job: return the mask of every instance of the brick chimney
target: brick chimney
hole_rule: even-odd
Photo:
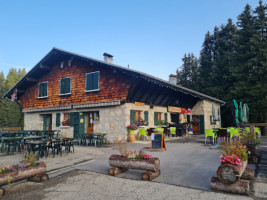
[[[177,83],[177,79],[176,75],[172,74],[170,74],[169,77],[169,82],[173,84],[176,84]]]
[[[107,53],[105,53],[103,55],[104,57],[104,61],[111,64],[113,63],[113,56]]]

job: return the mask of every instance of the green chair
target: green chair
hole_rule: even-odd
[[[259,136],[257,137],[261,137],[261,129],[259,127],[255,127],[255,133]]]
[[[173,135],[171,136],[176,135],[176,127],[170,127],[170,134]]]
[[[240,136],[239,133],[239,129],[235,128],[230,128],[230,138],[233,138],[234,136],[239,137]]]
[[[246,131],[245,129],[246,134],[249,134],[250,132],[250,127],[246,127]]]
[[[212,137],[213,141],[213,145],[217,137],[215,133],[214,131],[213,133],[213,129],[205,129],[205,145],[206,143],[207,137]]]
[[[155,127],[155,131],[158,133],[163,133],[164,132],[164,128],[157,127],[156,129]]]
[[[144,128],[139,128],[139,137],[141,138],[142,135],[145,140],[145,136],[147,138],[148,135],[147,134]]]

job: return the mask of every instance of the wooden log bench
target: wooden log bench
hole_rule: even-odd
[[[3,188],[1,188],[1,186],[8,185],[6,184],[26,179],[29,181],[38,182],[44,182],[48,180],[49,178],[47,174],[46,173],[46,164],[43,162],[41,162],[36,165],[37,166],[31,167],[29,167],[19,171],[16,171],[0,175],[0,193],[0,197],[4,195],[5,193],[5,189]]]
[[[120,155],[111,155],[109,159],[109,164],[114,168],[109,169],[108,174],[114,176],[115,176],[128,170],[129,169],[147,170],[142,175],[142,180],[149,181],[153,180],[155,178],[160,175],[160,161],[158,158],[142,159],[132,159],[126,158]]]

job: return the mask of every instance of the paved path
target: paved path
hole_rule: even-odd
[[[171,200],[186,200],[190,199],[203,200],[219,200],[223,199],[228,200],[246,200],[251,198],[244,196],[225,194],[193,189],[154,182],[148,182],[119,178],[95,173],[93,172],[83,171],[81,172],[71,172],[63,176],[53,179],[46,183],[32,184],[34,183],[28,182],[23,183],[11,187],[4,199],[7,200],[32,200],[30,199],[37,200],[74,200],[72,199],[82,200],[141,200],[145,199],[162,200],[166,199]]]

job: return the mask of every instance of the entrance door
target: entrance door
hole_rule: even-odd
[[[198,115],[193,115],[192,118],[192,123],[193,133],[200,133],[200,127],[199,126],[200,120]]]
[[[51,131],[52,129],[52,114],[45,114],[47,115],[43,115],[43,130],[46,131]]]
[[[93,127],[94,123],[93,125],[94,116],[94,112],[91,112],[87,113],[87,133],[92,133],[93,131]]]
[[[178,124],[179,124],[179,113],[171,113],[171,122]]]

